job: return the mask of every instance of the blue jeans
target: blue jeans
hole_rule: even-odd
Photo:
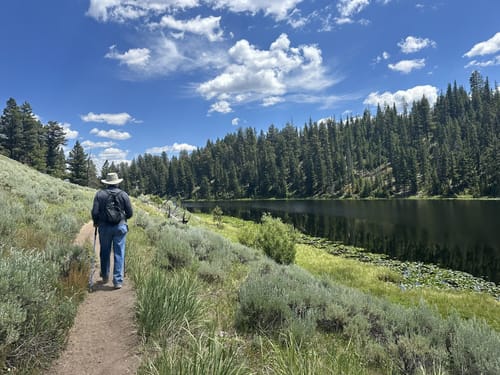
[[[110,261],[111,247],[113,246],[114,261],[113,276],[113,284],[123,284],[124,271],[125,251],[126,235],[128,231],[128,225],[124,224],[113,225],[104,223],[99,225],[100,257],[101,277],[105,278],[109,277],[110,269]]]

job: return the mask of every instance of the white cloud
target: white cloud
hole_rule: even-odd
[[[95,142],[87,140],[81,143],[82,147],[90,149],[97,148],[108,148],[113,146],[117,143],[111,141],[103,142]]]
[[[209,112],[209,113],[213,112],[224,113],[229,113],[233,111],[231,107],[230,103],[224,100],[222,100],[212,104],[210,109]]]
[[[117,60],[121,65],[125,65],[134,75],[127,78],[148,78],[156,76],[167,75],[180,70],[188,70],[200,67],[206,68],[218,64],[221,58],[217,51],[208,50],[201,40],[184,40],[179,43],[163,35],[149,37],[146,42],[149,48],[139,48],[134,50],[148,50],[148,58],[141,59],[137,56],[137,63],[126,63],[123,56],[128,52],[122,54],[117,51],[115,46],[112,51],[114,54],[108,53],[105,57]],[[180,38],[184,38],[184,34],[177,36]]]
[[[394,93],[386,92],[379,94],[379,92],[371,92],[368,96],[362,103],[366,105],[376,106],[378,105],[382,106],[387,105],[392,106],[394,103],[399,110],[403,109],[404,105],[410,105],[425,96],[432,106],[436,102],[438,95],[438,90],[436,87],[428,85],[423,85],[421,86],[416,86],[410,89],[404,91],[400,90]]]
[[[262,11],[266,16],[268,15],[273,17],[279,21],[286,19],[290,12],[294,10],[297,4],[303,1],[301,0],[282,0],[278,1],[260,0],[209,0],[208,3],[212,4],[216,8],[224,8],[232,12],[238,13],[243,12],[248,12],[254,14]]]
[[[151,57],[151,51],[147,48],[140,48],[130,49],[123,53],[118,52],[115,45],[113,45],[109,48],[109,52],[104,56],[107,58],[116,60],[132,69],[137,68],[141,68],[145,67],[148,63]]]
[[[225,68],[223,72],[211,80],[201,83],[197,88],[197,92],[208,100],[215,99],[219,102],[210,110],[225,113],[229,112],[233,104],[246,102],[261,101],[271,104],[270,97],[278,97],[295,92],[312,91],[319,91],[335,83],[326,74],[326,70],[322,63],[321,49],[314,45],[304,45],[297,47],[291,47],[291,42],[286,34],[281,34],[270,46],[269,50],[261,50],[252,45],[246,40],[241,40],[236,43],[228,51],[231,62]]]
[[[141,121],[136,120],[129,114],[124,112],[120,113],[112,114],[104,113],[100,114],[96,114],[90,111],[87,115],[82,115],[81,118],[84,122],[89,122],[106,123],[112,125],[124,125],[130,122],[133,122],[137,123]]]
[[[71,129],[71,124],[67,123],[66,123],[61,124],[61,125],[65,134],[65,138],[68,139],[75,139],[78,137],[79,133],[78,131],[74,130]]]
[[[197,148],[196,146],[190,145],[186,143],[180,143],[180,144],[175,142],[173,145],[169,145],[158,147],[153,147],[146,150],[146,153],[153,154],[160,154],[164,152],[169,153],[178,153],[181,151],[186,151],[190,152],[196,150]]]
[[[263,99],[262,104],[262,106],[266,107],[271,106],[285,101],[285,99],[281,97],[273,96],[269,97],[267,97]]]
[[[388,60],[390,58],[390,54],[388,52],[384,51],[381,55],[377,56],[374,60],[375,63],[379,63],[384,60]]]
[[[337,8],[342,18],[349,18],[352,16],[357,14],[370,4],[370,0],[340,0],[337,5]]]
[[[131,21],[167,13],[174,13],[179,10],[186,10],[195,8],[201,6],[203,2],[196,0],[91,0],[87,15],[99,21],[106,22],[110,21],[115,22],[122,22]],[[254,14],[262,12],[267,16],[271,16],[280,21],[286,19],[287,17],[302,0],[282,0],[278,1],[260,0],[204,0],[204,5],[210,6],[216,9],[225,9],[231,12],[237,13],[248,12]]]
[[[471,48],[468,52],[463,55],[470,58],[472,57],[481,56],[497,53],[500,49],[500,32],[497,32],[493,37],[486,41],[478,43]]]
[[[123,162],[127,163],[130,161],[126,159],[128,154],[128,151],[116,148],[106,148],[106,149],[99,153],[97,157],[98,163],[95,163],[99,166],[103,166],[101,165],[107,160],[110,162],[119,163]]]
[[[500,65],[500,55],[498,56],[497,56],[492,59],[484,61],[480,61],[474,60],[470,61],[465,67],[465,68],[474,67],[488,67]]]
[[[335,19],[335,23],[338,25],[351,24],[355,22],[350,18],[348,17],[338,17],[336,18]]]
[[[90,155],[91,158],[96,166],[97,170],[100,171],[106,160],[110,163],[114,163],[116,165],[123,163],[130,164],[131,160],[128,160],[127,157],[129,152],[121,149],[112,147],[108,147],[97,154]]]
[[[436,42],[430,39],[426,38],[421,38],[412,36],[408,36],[404,41],[399,41],[398,45],[401,49],[402,52],[406,54],[413,53],[417,52],[425,48],[430,47],[436,47]]]
[[[240,119],[241,118],[235,117],[237,118],[233,118],[231,122],[232,125],[237,126],[239,125]]]
[[[159,27],[172,29],[181,32],[174,37],[179,39],[183,37],[184,33],[187,32],[198,35],[202,35],[212,42],[222,40],[223,32],[220,26],[220,21],[221,17],[210,16],[208,17],[202,18],[198,15],[196,18],[188,20],[178,20],[170,15],[165,15],[158,24],[152,24],[151,27]]]
[[[104,130],[100,130],[96,128],[94,128],[89,132],[99,137],[112,139],[117,140],[125,140],[131,138],[131,135],[127,132],[122,132],[112,129],[108,131]]]
[[[388,67],[392,70],[400,72],[404,74],[407,74],[414,70],[418,69],[422,69],[425,65],[425,59],[415,59],[413,60],[402,60],[398,62],[395,64],[388,64]]]
[[[151,15],[160,14],[168,11],[172,11],[197,7],[199,4],[198,0],[90,0],[90,3],[87,15],[97,20],[105,22],[111,21],[116,22],[123,22],[137,19]]]

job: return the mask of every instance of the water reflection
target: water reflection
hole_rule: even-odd
[[[208,213],[216,204],[220,206],[226,215],[236,216],[244,219],[258,221],[263,212],[269,212],[274,216],[278,216],[304,233],[365,248],[373,252],[384,253],[401,260],[421,261],[438,264],[445,267],[464,271],[500,283],[500,223],[498,214],[500,210],[500,201],[454,201],[382,200],[380,201],[264,201],[201,203],[193,202],[186,205],[192,209],[196,208]]]

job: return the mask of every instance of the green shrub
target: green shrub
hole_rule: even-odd
[[[215,233],[198,228],[192,228],[188,227],[182,234],[188,242],[198,260],[203,261],[209,261],[211,262],[225,260],[229,261],[233,258],[231,250],[232,244],[226,239],[220,235]]]
[[[226,276],[226,272],[223,265],[221,263],[202,261],[199,266],[197,273],[199,278],[209,283],[213,283],[222,282]]]
[[[257,243],[259,233],[258,230],[258,226],[252,225],[244,225],[238,232],[238,241],[242,244],[249,247],[258,247],[258,241]]]
[[[258,247],[262,249],[264,253],[277,262],[281,264],[289,264],[294,263],[296,251],[295,246],[297,235],[293,227],[293,226],[283,223],[280,218],[274,218],[265,213],[262,217],[256,242]]]
[[[0,359],[6,362],[7,366],[29,369],[39,368],[55,357],[64,344],[67,331],[73,322],[76,311],[76,307],[71,300],[64,297],[58,291],[58,281],[59,271],[56,264],[52,262],[41,252],[18,250],[13,248],[8,251],[3,249],[0,255],[0,315]],[[4,367],[3,361],[0,368]]]
[[[487,375],[500,374],[500,334],[492,329],[484,322],[473,319],[465,321],[453,315],[449,320],[450,326],[450,331],[447,340],[451,359],[450,372],[454,374],[483,374]]]
[[[164,229],[160,235],[160,238],[157,245],[156,259],[156,263],[161,267],[169,269],[176,269],[190,266],[194,260],[194,253],[189,243],[184,236],[180,236],[176,229]]]
[[[198,295],[199,291],[199,286],[196,278],[185,272],[180,272],[168,274],[162,270],[154,268],[144,278],[140,279],[140,283],[136,285],[137,293],[137,320],[142,334],[147,338],[159,338],[166,337],[187,325],[194,326],[201,319],[203,311],[203,307]]]
[[[0,205],[2,211],[0,217],[0,238],[3,243],[5,243],[13,238],[16,230],[16,224],[22,220],[22,216],[23,210],[22,205],[17,202],[13,201],[12,202],[12,198],[2,191],[0,191]]]
[[[255,262],[262,259],[262,254],[254,248],[248,247],[244,245],[236,243],[231,243],[231,250],[234,256],[235,261],[237,261],[242,264],[247,264],[251,262]]]
[[[271,262],[263,262],[256,270],[252,271],[239,290],[239,304],[236,316],[236,324],[239,329],[251,331],[262,331],[270,333],[275,333],[290,327],[295,321],[308,320],[315,316],[316,312],[325,308],[328,297],[327,291],[309,274],[301,268],[293,266],[281,266]],[[312,329],[316,328],[308,326]]]

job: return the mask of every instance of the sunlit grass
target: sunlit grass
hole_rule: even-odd
[[[362,262],[333,255],[309,245],[303,244],[297,244],[296,264],[316,275],[347,286],[355,288],[373,295],[385,298],[392,302],[407,306],[416,306],[423,300],[428,304],[435,307],[444,317],[454,312],[465,318],[475,317],[484,320],[493,328],[500,332],[500,302],[495,300],[492,296],[482,293],[463,291],[444,290],[429,286],[422,287],[405,290],[398,285],[403,276],[386,267]],[[258,224],[231,217],[223,217],[223,228],[217,228],[213,222],[212,217],[207,214],[196,214],[200,219],[197,223],[225,236],[233,241],[237,241],[239,232],[243,230],[251,230]]]
[[[324,251],[305,245],[298,245],[296,259],[297,264],[315,274],[347,286],[353,287],[377,296],[384,297],[393,302],[408,306],[417,306],[422,299],[428,304],[437,308],[445,317],[455,311],[461,316],[465,318],[475,317],[485,319],[487,323],[500,332],[500,302],[496,301],[493,297],[483,293],[447,291],[430,287],[426,287],[404,290],[396,283],[384,281],[393,279],[397,280],[397,274],[385,267],[367,264],[354,260],[331,255]]]

